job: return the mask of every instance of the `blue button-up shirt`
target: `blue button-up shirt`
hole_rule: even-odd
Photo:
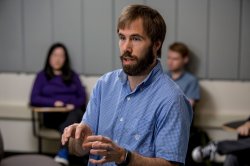
[[[187,99],[179,88],[163,71],[159,61],[144,81],[131,92],[127,75],[121,70],[117,70],[106,74],[99,79],[93,91],[85,114],[84,114],[82,122],[87,124],[92,130],[95,135],[102,135],[110,138],[117,144],[122,147],[137,153],[146,157],[152,157],[163,158],[169,161],[184,163],[189,139],[189,131],[192,118],[192,110]],[[103,165],[113,166],[116,163],[107,163]],[[98,156],[90,156],[94,158],[98,158]]]
[[[174,80],[176,84],[180,86],[180,87],[183,91],[186,96],[190,99],[195,100],[199,100],[200,98],[200,89],[199,85],[198,80],[195,76],[190,73],[186,71],[182,73],[182,74],[178,79]],[[168,77],[172,77],[171,72],[167,72],[167,74],[170,76]]]

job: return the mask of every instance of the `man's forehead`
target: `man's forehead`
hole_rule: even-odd
[[[138,19],[125,23],[124,27],[122,27],[118,29],[118,33],[126,34],[129,33],[127,34],[132,34],[134,33],[139,34],[145,36],[147,36],[145,32],[142,19]]]
[[[179,52],[171,50],[168,50],[167,54],[169,57],[178,58],[183,58]]]

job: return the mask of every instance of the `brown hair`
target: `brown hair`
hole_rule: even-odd
[[[143,5],[129,5],[123,9],[121,14],[118,20],[117,28],[117,32],[119,32],[119,29],[123,29],[137,19],[140,18],[143,20],[143,26],[146,33],[149,37],[153,43],[159,41],[161,42],[161,46],[157,52],[157,56],[160,58],[161,57],[161,53],[162,45],[164,41],[166,32],[166,26],[165,22],[163,18],[159,13],[159,12],[147,6]]]
[[[183,58],[188,57],[189,57],[189,50],[187,46],[183,43],[179,42],[176,42],[174,43],[169,46],[169,50],[179,53]]]

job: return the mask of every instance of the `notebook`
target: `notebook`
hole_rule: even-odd
[[[228,130],[236,131],[237,128],[242,125],[247,121],[245,120],[241,120],[237,121],[234,121],[223,124],[223,129],[224,127],[227,131]]]

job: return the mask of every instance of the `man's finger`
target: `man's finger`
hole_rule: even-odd
[[[67,126],[64,130],[63,135],[62,133],[62,138],[61,139],[62,145],[65,145],[68,140],[67,132],[67,128],[68,128]]]
[[[93,164],[102,164],[112,161],[108,158],[104,157],[102,159],[98,160],[93,159],[89,159],[89,163],[90,162]]]
[[[97,141],[105,143],[112,143],[112,140],[110,138],[99,135],[98,136],[94,135],[92,136],[88,136],[87,138],[87,142],[93,142]]]
[[[92,149],[103,149],[109,151],[113,150],[113,148],[111,144],[104,143],[97,141],[92,144]]]
[[[64,133],[61,138],[61,141],[62,145],[65,145],[68,140],[68,139],[65,135]]]
[[[71,125],[65,128],[63,133],[62,136],[61,141],[63,146],[64,145],[65,145],[68,141],[70,137],[74,137],[74,134],[72,133],[75,133],[76,124],[72,124],[74,125]]]
[[[92,147],[93,142],[86,142],[88,143],[83,143],[82,147],[84,148],[91,149]]]
[[[110,155],[110,152],[106,150],[100,149],[91,149],[90,152],[90,154],[103,156],[107,156]]]
[[[74,137],[74,135],[76,128],[77,124],[72,124],[74,125],[71,125],[65,128],[64,130],[65,136],[69,138],[70,137]]]
[[[84,125],[82,124],[78,124],[76,128],[75,135],[75,139],[78,139],[82,137],[82,134],[84,129]]]

